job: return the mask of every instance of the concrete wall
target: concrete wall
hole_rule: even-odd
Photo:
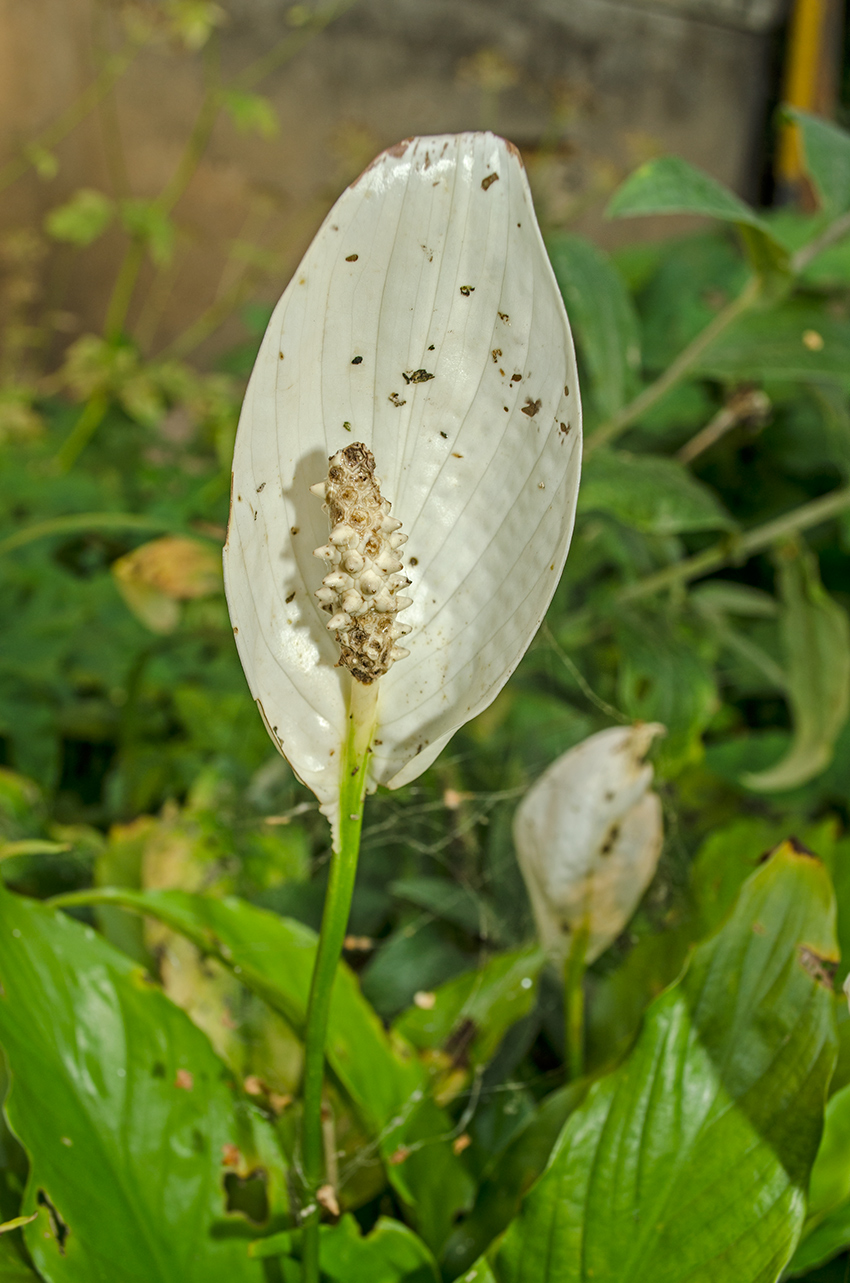
[[[241,132],[223,115],[175,213],[180,230],[178,253],[171,268],[156,275],[146,269],[130,315],[153,350],[171,342],[218,297],[227,296],[249,263],[261,295],[276,297],[335,195],[376,151],[409,134],[490,127],[514,140],[524,152],[544,222],[577,227],[607,244],[635,237],[638,228],[602,222],[601,209],[619,179],[645,157],[667,149],[679,153],[750,198],[756,193],[758,155],[770,86],[771,26],[783,0],[588,0],[359,0],[312,40],[293,22],[310,11],[274,0],[222,0],[227,18],[219,33],[221,71],[228,80],[286,39],[304,41],[302,50],[255,86],[274,106],[282,128],[273,140]],[[142,197],[155,197],[177,168],[204,92],[204,60],[163,39],[140,52],[113,94],[54,150],[59,166],[55,177],[25,176],[3,193],[0,234],[20,226],[40,227],[45,212],[82,186]],[[119,25],[104,0],[0,0],[0,113],[4,159],[57,116],[90,83],[105,45],[118,43]],[[59,316],[56,347],[76,332],[99,329],[125,241],[117,228],[90,250],[51,249],[39,270],[42,298]],[[240,330],[232,320],[197,349],[203,358],[233,342]],[[693,16],[699,4],[712,20]]]

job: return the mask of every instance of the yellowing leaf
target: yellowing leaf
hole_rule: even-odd
[[[145,544],[113,563],[112,572],[119,591],[132,612],[153,632],[169,633],[178,626],[180,615],[179,602],[218,594],[221,586],[221,571],[218,556],[210,545],[182,536],[166,536]]]

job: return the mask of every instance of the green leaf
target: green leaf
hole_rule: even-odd
[[[850,622],[845,611],[826,592],[821,584],[816,557],[801,546],[789,546],[780,557],[778,575],[782,607],[780,626],[794,734],[787,754],[772,768],[743,776],[744,784],[759,791],[778,791],[796,787],[815,777],[830,764],[836,740],[850,713]]]
[[[623,451],[599,450],[584,465],[578,512],[605,511],[624,523],[646,533],[666,535],[688,531],[730,528],[735,524],[715,495],[708,487],[691,476],[684,466],[673,459],[660,456],[630,454]]]
[[[452,1122],[425,1094],[426,1073],[412,1049],[397,1036],[391,1040],[361,993],[357,979],[346,965],[339,966],[332,996],[326,1051],[328,1064],[370,1134],[378,1138],[390,1180],[410,1208],[422,1237],[435,1249],[442,1242],[457,1211],[465,1206],[472,1194],[470,1178],[451,1148]],[[303,1033],[317,937],[310,928],[231,897],[219,899],[176,891],[137,891],[115,888],[86,891],[64,898],[64,903],[111,904],[153,917],[190,939],[203,953],[215,957],[291,1024],[297,1033]]]
[[[45,217],[44,225],[47,232],[53,239],[67,242],[82,247],[90,245],[101,236],[111,222],[114,212],[114,202],[104,194],[94,189],[84,188],[77,191],[68,202],[51,210]]]
[[[13,1081],[5,1109],[11,1126],[29,1153],[30,1173],[21,1213],[40,1213],[23,1234],[38,1269],[53,1283],[164,1283],[262,1281],[262,1270],[247,1260],[245,1237],[252,1236],[250,1221],[226,1210],[223,1149],[234,1145],[234,1179],[262,1167],[266,1173],[268,1206],[277,1215],[286,1207],[284,1161],[273,1130],[254,1107],[235,1096],[227,1071],[203,1035],[142,971],[83,925],[41,904],[0,890],[0,1036]]]
[[[565,1086],[546,1097],[519,1133],[506,1148],[480,1184],[473,1208],[447,1239],[442,1258],[444,1269],[449,1275],[469,1269],[475,1261],[504,1230],[517,1213],[523,1197],[542,1173],[565,1122],[586,1096],[589,1085],[588,1079]]]
[[[831,315],[824,309],[802,300],[791,300],[765,310],[752,310],[740,317],[701,354],[695,368],[700,374],[730,382],[770,379],[785,382],[790,380],[847,384],[850,379],[847,356],[850,345],[850,322]]]
[[[850,1119],[850,1087],[845,1087],[833,1095],[827,1103],[823,1136],[812,1171],[809,1193],[808,1216],[802,1239],[788,1269],[790,1276],[800,1275],[823,1263],[850,1244]]]
[[[267,97],[252,93],[234,90],[229,90],[224,95],[224,104],[238,130],[249,132],[253,131],[268,139],[277,135],[280,128],[279,120],[272,104]]]
[[[850,209],[850,134],[834,124],[795,107],[785,106],[782,114],[795,122],[799,127],[802,138],[807,171],[815,186],[824,209],[835,217]]]
[[[433,1256],[424,1243],[407,1226],[395,1219],[382,1216],[368,1235],[362,1237],[353,1215],[346,1215],[334,1228],[324,1230],[320,1242],[320,1262],[322,1273],[335,1283],[439,1283],[439,1273]]]
[[[79,893],[63,902],[110,904],[149,915],[190,939],[204,953],[218,959],[289,1022],[298,1034],[303,1032],[317,939],[315,932],[300,923],[260,909],[232,896],[220,899],[177,891],[139,891],[121,888],[106,888]],[[415,1058],[395,1050],[376,1016],[361,994],[357,979],[345,964],[339,965],[332,1000],[327,1049],[328,1062],[369,1130],[379,1133],[399,1110],[410,1107],[410,1096],[424,1080]]]
[[[718,935],[697,949],[682,980],[659,997],[649,1010],[635,1049],[619,1069],[595,1085],[565,1127],[548,1170],[528,1196],[492,1264],[497,1283],[578,1283],[645,1278],[667,1283],[773,1283],[790,1256],[805,1216],[805,1189],[819,1139],[824,1099],[836,1052],[832,994],[823,972],[835,957],[834,902],[827,874],[820,862],[785,844],[746,883],[732,916]]]
[[[120,215],[122,223],[127,232],[145,244],[155,265],[160,266],[167,265],[173,256],[174,244],[176,232],[175,224],[156,201],[136,199],[122,201],[120,208]]]
[[[648,161],[631,174],[614,194],[606,211],[608,217],[630,217],[649,214],[670,213],[695,214],[769,230],[755,211],[713,178],[674,155]]]
[[[774,235],[768,223],[723,185],[678,157],[668,156],[648,161],[632,174],[613,196],[606,212],[609,217],[629,217],[648,214],[669,213],[701,215],[737,224],[753,269],[763,278],[775,280],[777,284],[789,280],[789,256],[785,247]]]
[[[463,1038],[463,1063],[473,1067],[489,1063],[508,1030],[531,1009],[536,999],[537,981],[546,957],[540,949],[532,947],[494,956],[479,969],[470,971],[443,985],[427,998],[434,1003],[426,1007],[412,1006],[396,1020],[393,1030],[420,1050],[452,1049],[454,1040]]]
[[[582,237],[560,233],[547,240],[547,249],[570,316],[576,340],[590,377],[596,409],[606,419],[618,411],[635,390],[640,363],[640,337],[637,315],[622,278],[607,255]]]
[[[698,850],[691,867],[691,893],[696,919],[696,928],[699,935],[706,935],[720,925],[734,904],[742,885],[768,852],[789,836],[789,819],[770,819],[763,817],[748,816],[737,818],[708,835]],[[814,823],[795,824],[795,838],[816,855],[831,871],[835,866],[840,846],[836,841],[838,825],[834,818],[828,817]],[[841,894],[833,879],[840,910]],[[840,921],[839,917],[839,945],[841,941]]]

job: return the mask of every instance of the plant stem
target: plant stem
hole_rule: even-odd
[[[301,1152],[305,1195],[302,1270],[302,1283],[319,1283],[319,1208],[316,1195],[321,1184],[324,1170],[322,1108],[325,1045],[332,991],[347,926],[358,860],[367,769],[376,717],[378,683],[366,687],[352,678],[347,741],[343,756],[340,786],[340,814],[337,839],[334,847],[317,953],[311,984],[306,1021]]]
[[[92,83],[83,91],[79,98],[32,142],[23,155],[7,163],[0,171],[0,192],[9,186],[36,164],[36,157],[39,152],[49,151],[64,139],[97,105],[110,91],[127,69],[141,48],[143,41],[132,40],[127,42],[117,53],[108,58],[103,68]]]
[[[584,992],[583,985],[586,968],[586,955],[589,931],[586,921],[572,933],[570,947],[564,966],[565,1061],[566,1081],[571,1083],[582,1077],[584,1070]]]
[[[617,595],[617,601],[621,603],[634,600],[704,575],[727,563],[741,562],[778,540],[820,524],[850,509],[850,487],[843,487],[792,510],[773,520],[742,534],[729,537],[692,556],[660,570],[623,588]]]
[[[91,439],[105,416],[109,406],[109,396],[103,391],[93,394],[85,404],[70,433],[55,456],[55,466],[59,472],[66,472],[71,468],[79,455]]]
[[[172,533],[183,532],[179,524],[167,519],[142,514],[115,512],[93,512],[72,514],[49,519],[17,530],[0,541],[0,556],[43,538],[58,535],[66,535],[82,531],[123,529],[154,533],[164,531]],[[186,530],[195,537],[198,532]]]
[[[752,277],[739,295],[723,308],[712,320],[683,350],[659,378],[642,390],[640,394],[596,430],[585,442],[584,457],[588,457],[599,447],[608,444],[617,437],[687,375],[713,341],[735,320],[752,306],[758,298],[761,284],[758,277]]]

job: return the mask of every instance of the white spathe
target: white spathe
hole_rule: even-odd
[[[373,453],[382,492],[409,538],[403,555],[413,603],[405,612],[409,654],[380,679],[378,718],[369,782],[397,787],[413,779],[433,761],[455,731],[489,704],[512,673],[543,618],[563,568],[573,527],[581,458],[581,414],[573,345],[563,304],[537,225],[522,162],[514,146],[487,132],[409,139],[379,156],[334,205],[273,313],[249,383],[236,438],[230,523],[224,557],[227,596],[239,653],[250,687],[275,743],[334,820],[350,683],[316,596],[325,569],[312,551],[328,541],[327,517],[309,487],[326,478],[329,457],[351,442],[364,442]]]
[[[651,791],[653,768],[643,760],[654,737],[665,732],[660,724],[638,723],[630,727],[614,727],[593,735],[559,757],[530,789],[517,810],[514,822],[515,843],[542,945],[557,962],[565,960],[572,932],[585,924],[589,931],[585,959],[591,963],[617,938],[633,914],[656,869],[663,842],[662,806],[658,795]]]

